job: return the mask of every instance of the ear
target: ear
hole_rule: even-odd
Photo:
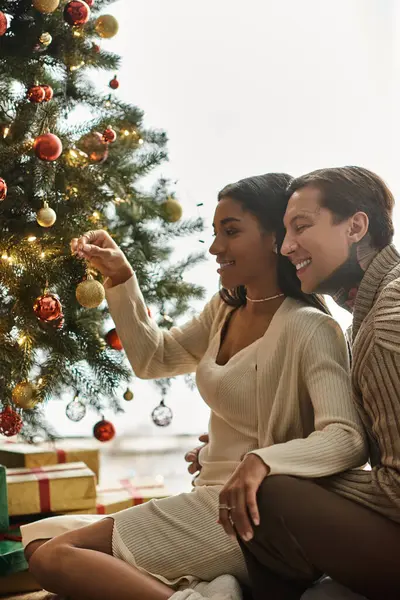
[[[352,243],[356,243],[360,241],[368,233],[369,225],[369,219],[366,213],[361,211],[356,213],[350,218],[349,223],[350,227],[348,233],[349,239]]]

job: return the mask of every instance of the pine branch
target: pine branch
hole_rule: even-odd
[[[6,34],[0,37],[0,175],[8,185],[7,197],[0,203],[0,408],[13,403],[13,389],[20,381],[30,381],[36,387],[38,403],[34,409],[23,411],[24,425],[22,433],[30,442],[38,436],[54,438],[58,435],[43,417],[43,407],[67,393],[73,398],[77,391],[89,408],[101,414],[106,409],[122,412],[118,396],[120,386],[131,379],[132,373],[121,353],[108,347],[104,339],[109,313],[107,305],[88,310],[80,306],[76,298],[76,287],[86,275],[86,264],[70,254],[70,240],[88,229],[105,227],[123,250],[135,269],[147,303],[159,310],[157,317],[165,328],[173,323],[161,315],[168,314],[174,320],[187,312],[193,299],[202,298],[203,287],[184,281],[184,272],[204,259],[200,253],[194,253],[172,266],[173,239],[199,232],[203,226],[201,219],[167,223],[162,204],[174,189],[169,181],[160,179],[151,190],[143,189],[140,180],[167,159],[167,137],[166,132],[144,128],[142,110],[119,99],[112,93],[99,93],[93,81],[95,70],[110,70],[110,80],[120,63],[120,57],[101,48],[99,53],[95,46],[99,41],[94,25],[97,17],[113,0],[96,0],[89,23],[79,30],[66,26],[61,8],[46,16],[33,9],[31,0],[0,0],[0,9],[12,17]],[[49,132],[59,137],[64,150],[57,160],[46,161],[37,157],[33,143],[38,136]],[[63,322],[42,320],[33,307],[46,293],[58,295],[62,306]],[[49,102],[35,103],[27,100],[28,90],[34,83],[51,86],[54,96]],[[56,213],[56,221],[49,229],[39,225],[37,215],[45,200]],[[116,131],[116,141],[106,146],[99,138],[110,124]],[[46,46],[39,41],[43,32],[49,32],[53,40]],[[156,382],[164,395],[170,384],[168,379]],[[76,109],[87,115],[86,120],[75,121]]]

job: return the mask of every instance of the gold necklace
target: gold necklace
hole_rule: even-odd
[[[249,298],[246,294],[246,300],[247,300],[253,303],[259,303],[269,301],[284,296],[284,295],[285,294],[282,293],[269,297],[261,299],[253,299]]]

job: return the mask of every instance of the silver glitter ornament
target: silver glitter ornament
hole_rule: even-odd
[[[151,415],[153,420],[154,424],[160,427],[165,427],[171,424],[173,417],[173,412],[169,407],[165,405],[164,400],[161,400],[160,404],[154,409]]]
[[[78,396],[74,396],[76,397],[67,405],[66,410],[66,414],[68,418],[72,421],[77,422],[81,421],[86,415],[86,405],[80,400]]]

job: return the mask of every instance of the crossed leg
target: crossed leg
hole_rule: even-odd
[[[28,545],[26,551],[30,570],[38,582],[48,591],[77,600],[167,600],[175,593],[172,589],[158,580],[119,559],[112,556],[112,537],[114,522],[112,518],[108,518],[82,528],[62,534],[50,540],[38,540]]]

